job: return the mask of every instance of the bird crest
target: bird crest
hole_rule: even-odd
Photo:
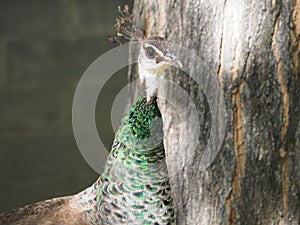
[[[126,4],[122,10],[120,6],[119,5],[118,10],[120,14],[121,15],[117,17],[115,26],[117,31],[117,36],[108,36],[108,40],[114,42],[118,43],[120,45],[133,41],[140,41],[145,40],[145,36],[142,31],[138,29],[134,26],[132,21],[133,15],[134,14],[129,13],[129,8]]]
[[[150,44],[155,46],[161,51],[166,54],[166,50],[168,51],[169,46],[168,46],[165,38],[158,36],[154,36],[147,38],[144,33],[144,32],[134,26],[132,20],[134,16],[129,11],[129,6],[127,5],[126,4],[122,10],[120,6],[118,6],[118,10],[120,14],[116,19],[115,27],[117,31],[117,35],[113,36],[109,35],[108,38],[109,41],[117,43],[121,45],[125,44],[129,42],[140,41],[146,41]]]

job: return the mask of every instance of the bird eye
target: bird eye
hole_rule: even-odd
[[[151,47],[146,47],[145,50],[146,56],[149,58],[154,58],[156,54],[155,50]]]

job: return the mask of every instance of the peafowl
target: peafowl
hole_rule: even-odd
[[[104,171],[97,181],[91,186],[76,195],[51,199],[33,204],[1,214],[0,215],[0,225],[97,225],[125,224],[136,225],[157,225],[174,224],[175,218],[172,201],[172,197],[165,159],[165,154],[163,144],[163,136],[161,115],[155,99],[149,104],[146,104],[146,98],[139,98],[134,104],[127,115],[122,119],[122,123],[115,136],[110,154],[104,167]]]
[[[139,56],[139,77],[146,89],[146,96],[139,96],[126,116],[122,119],[122,123],[115,135],[114,141],[103,172],[94,184],[81,192],[72,196],[60,197],[32,204],[0,214],[0,225],[111,225],[115,224],[142,225],[175,225],[175,217],[167,168],[165,160],[161,114],[157,105],[156,96],[157,86],[147,82],[147,77],[157,75],[170,66],[176,64],[180,66],[180,63],[165,44],[163,38],[157,37],[146,39],[142,32],[135,28],[131,21],[132,15],[128,13],[128,7],[121,11],[121,16],[117,18],[117,24],[118,36],[109,38],[119,43],[123,40],[134,41],[140,41],[142,45]]]

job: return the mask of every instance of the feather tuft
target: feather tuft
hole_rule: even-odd
[[[124,5],[123,11],[119,5],[118,9],[120,16],[116,18],[116,22],[115,26],[117,31],[117,33],[116,37],[112,36],[108,36],[108,40],[112,42],[118,43],[120,45],[133,41],[140,41],[145,39],[145,37],[142,31],[138,29],[134,26],[132,21],[133,17],[133,15],[129,13],[129,9],[128,5]]]

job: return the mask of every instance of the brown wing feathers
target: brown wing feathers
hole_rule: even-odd
[[[21,208],[15,209],[5,213],[0,214],[0,225],[88,225],[85,214],[79,209],[70,206],[70,201],[71,197],[61,197],[43,201],[36,203],[31,204]]]

